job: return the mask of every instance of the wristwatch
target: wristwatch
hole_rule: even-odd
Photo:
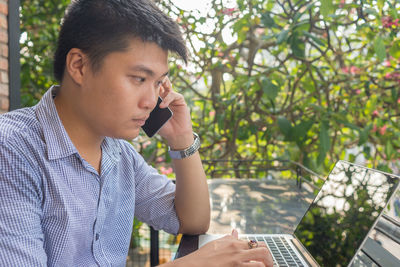
[[[182,159],[190,156],[194,154],[200,147],[200,139],[198,135],[198,134],[193,132],[194,140],[193,144],[187,148],[183,150],[172,150],[170,149],[172,148],[168,147],[168,151],[171,158],[174,159]]]

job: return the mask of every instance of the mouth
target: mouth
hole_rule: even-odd
[[[140,127],[143,126],[148,118],[148,116],[145,117],[136,119],[134,119],[132,120],[140,126]]]

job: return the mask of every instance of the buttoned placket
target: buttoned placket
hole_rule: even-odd
[[[120,152],[118,148],[111,147],[104,145],[106,146],[102,146],[102,153],[101,168],[100,175],[97,174],[100,185],[99,201],[98,202],[97,216],[94,227],[93,246],[93,255],[97,263],[101,266],[110,266],[110,264],[102,250],[101,244],[102,238],[101,234],[105,219],[106,211],[106,203],[112,201],[111,197],[108,192],[109,183],[112,181],[112,178],[108,179],[107,178],[108,175],[114,167],[120,156]]]

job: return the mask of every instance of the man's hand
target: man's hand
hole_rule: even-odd
[[[228,235],[224,237],[213,241],[205,245],[195,252],[165,265],[165,267],[170,266],[209,266],[211,267],[216,266],[220,267],[243,266],[258,267],[273,266],[273,261],[270,253],[265,244],[261,243],[259,247],[250,249],[247,241],[238,240],[238,233],[234,230],[231,235]]]
[[[164,108],[168,107],[172,110],[173,114],[172,118],[163,126],[159,133],[162,137],[166,139],[170,147],[175,150],[179,150],[184,149],[190,146],[193,142],[193,134],[192,125],[189,108],[188,108],[183,96],[180,94],[172,90],[172,85],[168,77],[166,77],[161,87],[160,91],[160,95],[163,99],[162,103],[160,104],[160,108]]]

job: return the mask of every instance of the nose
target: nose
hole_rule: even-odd
[[[155,88],[154,86],[149,86],[142,94],[141,99],[139,103],[140,108],[148,110],[153,110],[156,106],[158,100],[159,92],[159,88]]]

